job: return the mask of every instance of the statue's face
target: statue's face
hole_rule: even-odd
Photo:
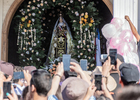
[[[62,18],[60,18],[60,22],[63,22]]]

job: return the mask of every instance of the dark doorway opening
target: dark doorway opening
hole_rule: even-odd
[[[72,25],[70,17],[66,14],[67,9],[64,8],[60,6],[55,6],[50,9],[44,10],[44,15],[42,17],[42,21],[41,19],[42,24],[43,32],[42,36],[45,37],[42,41],[43,45],[42,43],[42,48],[45,48],[46,49],[45,54],[47,55],[49,50],[51,39],[53,32],[54,27],[57,20],[60,16],[60,12],[61,13],[63,18],[64,18],[68,25],[71,31],[73,37],[73,35],[74,31],[73,33]],[[28,4],[28,0],[25,0],[21,5],[15,14],[11,23],[10,29],[9,32],[8,41],[9,39],[8,48],[8,62],[10,62],[14,64],[15,65],[19,65],[19,54],[17,53],[18,49],[17,42],[17,32],[15,32],[16,23],[18,22],[15,22],[21,20],[19,19],[20,20],[14,19],[16,15],[20,13],[19,11],[23,6],[24,8],[24,5]],[[45,63],[46,59],[46,57],[43,57],[45,58],[41,61]]]
[[[107,47],[106,46],[106,42],[107,40],[105,38],[102,34],[101,30],[104,25],[111,22],[111,21],[113,17],[113,16],[110,11],[106,5],[103,1],[104,0],[93,0],[95,3],[96,8],[99,10],[99,15],[102,19],[100,22],[99,26],[98,29],[99,27],[100,37],[100,41],[101,47],[100,45],[101,49],[101,54],[106,54],[107,53],[106,49]]]
[[[66,11],[65,9],[60,7],[61,6],[57,6],[48,10],[45,10],[45,12],[43,16],[41,17],[45,17],[45,20],[42,20],[42,24],[45,23],[45,25],[43,27],[44,31],[43,31],[44,33],[43,34],[46,38],[43,44],[44,49],[45,48],[48,48],[45,52],[46,56],[47,54],[49,49],[49,47],[51,40],[52,32],[57,19],[59,18],[60,11],[62,12],[64,18],[68,24],[70,28],[72,34],[72,36],[74,32],[72,30],[72,22],[71,24],[69,16],[66,15]],[[102,19],[99,26],[99,30],[101,34],[101,54],[106,53],[106,40],[102,34],[101,31],[102,27],[106,24],[110,22],[113,17],[111,13],[108,8],[102,0],[92,0],[96,3],[94,4],[96,5],[92,5],[95,6],[99,11],[99,15]],[[13,20],[12,20],[9,32],[8,40],[9,38],[8,47],[8,62],[10,62],[14,64],[15,65],[19,65],[19,59],[18,55],[19,56],[17,52],[18,51],[17,42],[17,34],[14,29],[16,25],[16,21],[17,21],[19,20],[15,20],[13,16]],[[20,9],[26,4],[28,4],[28,0],[25,0],[21,5],[15,14],[15,16],[19,13],[19,9]],[[46,57],[45,57],[43,62],[47,61],[46,60]],[[91,0],[87,0],[89,1],[87,2],[93,1]],[[56,10],[58,9],[61,11]],[[53,16],[54,14],[55,16],[55,17]],[[51,17],[50,15],[51,12]],[[50,31],[47,31],[48,30]]]

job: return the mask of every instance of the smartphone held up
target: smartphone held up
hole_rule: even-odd
[[[81,59],[80,61],[80,65],[82,69],[82,70],[87,71],[87,63],[88,63],[87,59]]]
[[[8,98],[6,94],[7,93],[11,94],[11,82],[3,82],[3,99],[8,99]]]
[[[95,85],[97,88],[97,90],[102,90],[101,86],[102,84],[102,75],[100,74],[95,74]]]
[[[64,69],[64,71],[70,71],[70,65],[71,55],[67,54],[63,54],[63,60],[62,58]]]
[[[108,54],[101,54],[101,60],[100,60],[103,64],[108,58]]]
[[[22,72],[14,72],[13,77],[15,79],[24,79],[24,73]]]
[[[109,55],[111,59],[111,63],[112,65],[116,65],[117,53],[117,49],[109,49]]]

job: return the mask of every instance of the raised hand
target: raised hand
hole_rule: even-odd
[[[90,97],[93,96],[97,88],[96,89],[95,85],[94,81],[95,83],[94,79],[92,83],[89,87],[87,93]]]
[[[12,95],[8,93],[6,93],[7,97],[11,100],[18,100],[18,98],[14,90],[13,86],[11,86],[12,94]]]
[[[129,16],[125,15],[125,19],[128,21],[130,21],[130,20]]]
[[[54,76],[52,81],[52,85],[50,90],[48,94],[47,95],[47,96],[54,95],[55,95],[57,91],[59,86],[60,80],[64,73],[63,64],[63,62],[59,63],[57,68],[56,71],[55,75]]]
[[[69,63],[73,66],[70,66],[70,70],[75,72],[80,75],[81,78],[87,82],[88,82],[89,86],[91,84],[90,80],[88,80],[87,76],[85,74],[79,64],[72,62]]]
[[[110,57],[107,58],[109,59],[105,61],[102,67],[102,75],[107,76],[108,76],[109,73],[112,67],[111,65],[111,61]]]
[[[7,79],[3,80],[6,82],[11,81],[12,80],[12,76],[10,74]]]
[[[91,85],[90,85],[88,89],[85,97],[84,96],[84,100],[90,100],[88,99],[92,96],[94,96],[94,94],[97,88],[95,87],[94,80]]]
[[[79,74],[83,71],[82,70],[79,64],[72,62],[69,63],[73,66],[70,66],[71,71],[73,71],[77,73],[78,74]]]
[[[23,70],[24,75],[25,79],[26,80],[28,85],[30,85],[30,81],[32,76],[31,75],[27,69],[27,71]]]
[[[58,62],[58,66],[56,70],[56,74],[60,75],[62,77],[64,73],[63,62],[59,63]]]

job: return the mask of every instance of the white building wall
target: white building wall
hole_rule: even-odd
[[[140,0],[138,0],[138,6],[139,4],[138,9],[138,32],[140,35]]]
[[[125,21],[124,16],[127,15],[128,15],[136,28],[137,30],[138,28],[138,1],[140,1],[140,0],[113,0],[113,16],[119,18],[121,18],[124,23]]]
[[[3,0],[0,0],[0,60],[1,58],[1,39],[2,27],[2,21],[3,9]]]
[[[10,7],[14,1],[15,0],[0,0],[0,61],[1,59],[1,47],[2,33],[2,26],[5,19],[5,17]]]

